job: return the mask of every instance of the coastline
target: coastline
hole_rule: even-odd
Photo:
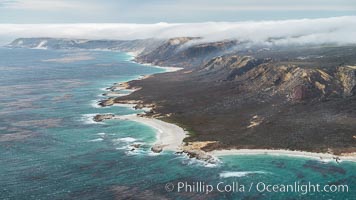
[[[297,151],[281,149],[277,150],[271,149],[231,149],[227,150],[214,150],[210,152],[209,153],[214,156],[219,157],[223,156],[244,155],[267,155],[278,156],[297,157],[314,159],[319,160],[325,162],[335,161],[338,160],[337,162],[347,161],[356,162],[356,156],[355,154],[347,155],[335,155],[327,153],[305,152],[307,151]]]
[[[176,152],[182,151],[183,143],[183,139],[187,136],[187,132],[180,127],[174,124],[168,123],[158,119],[154,118],[145,117],[143,113],[151,111],[152,108],[148,107],[142,107],[138,108],[144,112],[139,114],[123,115],[116,115],[112,119],[124,120],[128,120],[137,122],[148,126],[156,130],[156,141],[153,145],[153,147],[156,146],[164,150]],[[134,62],[141,65],[162,69],[165,71],[160,73],[175,72],[184,68],[172,67],[164,67],[160,66],[152,65],[148,63],[139,63],[134,60],[138,53],[136,52],[128,52],[126,53],[129,57],[128,61]],[[131,108],[135,110],[138,104],[131,102],[126,103],[114,103],[113,106],[118,106]],[[127,81],[119,83],[120,87],[116,87],[115,91],[127,90]],[[152,75],[144,75],[134,79],[128,81],[137,80],[141,80],[147,78]],[[131,91],[128,93],[119,96],[125,96],[130,94],[135,91],[139,90],[140,88],[130,89]],[[106,89],[107,92],[113,92],[109,89]]]
[[[356,162],[356,153],[351,153],[348,155],[337,155],[326,153],[321,153],[302,151],[297,151],[282,149],[274,150],[276,149],[235,149],[215,150],[208,152],[204,151],[199,148],[194,149],[189,149],[194,152],[198,152],[198,156],[192,156],[195,157],[206,157],[208,158],[203,160],[215,159],[219,157],[225,156],[244,155],[266,155],[279,156],[296,157],[314,159],[324,162],[337,161],[335,162],[343,161],[347,161]],[[189,134],[182,128],[174,124],[165,122],[156,118],[152,118],[146,117],[142,114],[138,115],[134,114],[132,115],[115,116],[114,119],[128,120],[135,121],[149,126],[157,130],[156,135],[157,140],[153,146],[159,145],[163,150],[167,150],[171,151],[180,152],[184,151],[183,141]],[[140,63],[135,61],[135,57],[139,54],[136,52],[126,52],[130,57],[130,61],[143,65],[157,68],[164,69],[164,73],[178,71],[184,68],[172,67],[165,67],[153,65],[149,63]],[[117,104],[116,103],[113,105],[132,107],[134,108],[137,104],[128,103],[128,104],[123,103]],[[141,109],[148,112],[151,108],[144,107]],[[135,80],[140,80],[143,78],[132,79]],[[151,75],[145,75],[144,79],[145,78]],[[184,152],[189,154],[191,152]],[[125,84],[126,82],[120,83]],[[126,94],[129,95],[130,93]]]
[[[139,52],[126,52],[127,55],[131,57],[128,58],[128,62],[129,61],[142,65],[156,68],[163,69],[166,71],[162,73],[173,72],[178,71],[183,69],[184,68],[176,67],[169,67],[153,65],[150,63],[141,63],[136,61],[135,59],[139,54]],[[151,75],[145,75],[145,77],[149,76]]]
[[[156,137],[157,139],[153,146],[160,146],[163,150],[167,150],[177,152],[182,150],[183,142],[183,140],[187,135],[186,131],[185,131],[180,127],[174,124],[171,124],[160,120],[155,118],[151,118],[139,116],[135,115],[137,114],[133,114],[131,115],[127,115],[117,116],[113,119],[127,120],[134,121],[151,127],[155,129],[156,131]]]

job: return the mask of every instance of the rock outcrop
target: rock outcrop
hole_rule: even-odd
[[[151,151],[155,153],[159,153],[163,151],[163,146],[158,144],[156,144],[151,147]]]
[[[95,116],[94,116],[93,120],[97,122],[102,122],[102,121],[111,119],[115,117],[115,115],[113,114],[99,114]]]
[[[101,100],[98,105],[103,106],[101,107],[111,106],[115,104],[115,98],[107,98],[109,99]]]
[[[356,94],[356,66],[343,66],[338,68],[337,74],[339,77],[340,82],[343,89],[343,92],[344,96],[351,96]]]
[[[218,160],[207,152],[202,149],[208,145],[216,143],[216,141],[206,141],[204,142],[190,142],[183,146],[183,153],[185,153],[191,158],[195,158],[199,160],[211,163],[216,163],[217,161]]]

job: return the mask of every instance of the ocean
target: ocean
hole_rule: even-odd
[[[155,142],[156,136],[154,129],[139,123],[127,120],[110,120],[103,122],[93,122],[92,117],[99,113],[113,113],[119,115],[132,114],[142,112],[128,107],[115,106],[102,108],[97,106],[97,102],[104,98],[105,89],[115,83],[136,79],[144,75],[164,72],[164,69],[138,64],[130,61],[132,57],[125,53],[106,51],[19,49],[0,48],[0,199],[32,200],[37,199],[193,199],[356,199],[356,164],[352,162],[324,162],[307,158],[299,158],[283,156],[258,155],[228,156],[221,157],[218,164],[209,164],[168,151],[157,155],[150,151],[151,145]],[[320,185],[322,191],[313,191],[310,185]],[[132,151],[132,144],[140,144],[141,148]],[[335,189],[337,184],[349,187],[342,192],[340,187]],[[290,186],[288,191],[282,190],[283,186]]]

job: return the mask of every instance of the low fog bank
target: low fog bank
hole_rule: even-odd
[[[167,23],[147,24],[0,24],[0,41],[4,42],[3,38],[12,39],[23,37],[45,37],[62,38],[85,39],[102,39],[127,40],[153,38],[166,39],[174,37],[202,37],[198,42],[211,42],[225,40],[236,40],[255,44],[270,45],[292,45],[315,44],[356,44],[356,16],[313,19],[283,20],[281,21],[262,21],[256,22],[252,21],[242,22],[219,22],[189,23],[171,24]]]

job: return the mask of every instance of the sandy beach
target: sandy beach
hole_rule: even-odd
[[[127,120],[135,121],[146,125],[156,129],[157,134],[156,135],[157,140],[154,145],[158,145],[162,147],[163,150],[175,151],[181,151],[182,149],[183,140],[188,134],[180,127],[174,124],[172,124],[153,118],[149,118],[138,116],[135,114],[131,115],[115,116],[114,119]],[[176,67],[163,67],[152,65],[147,63],[145,64],[141,64],[147,66],[164,69],[166,73],[167,72],[172,72],[177,71],[183,69]],[[132,104],[130,103],[126,104],[120,103],[115,103],[114,106],[128,107],[129,108],[135,109],[136,104]],[[137,53],[138,52],[128,52],[127,54],[131,56],[130,60],[133,60]],[[121,90],[129,90],[125,87],[120,88],[118,86],[115,91],[118,92]],[[124,94],[119,95],[121,96],[129,95],[132,91],[133,92],[139,89],[131,89],[131,92]],[[140,80],[148,77],[152,75],[146,75],[135,79]],[[141,111],[147,112],[151,110],[151,108],[142,108]],[[120,83],[123,84],[125,83]],[[107,90],[109,89],[104,89]]]
[[[222,156],[237,155],[265,155],[282,156],[299,157],[315,159],[320,160],[325,162],[334,161],[335,161],[337,157],[339,160],[337,161],[349,161],[356,162],[356,158],[355,154],[349,155],[343,155],[339,156],[331,154],[325,153],[317,153],[301,151],[281,150],[258,149],[257,149],[233,149],[229,150],[216,150],[209,152],[214,156],[218,157]]]
[[[178,71],[183,69],[184,68],[176,67],[169,67],[161,66],[153,65],[150,63],[139,63],[139,64],[152,67],[163,69],[166,71],[164,72],[173,72]],[[135,62],[134,60],[136,56],[138,56],[140,52],[127,52],[126,55],[127,53],[130,57],[130,60],[134,62]]]
[[[117,119],[135,121],[144,124],[153,128],[156,129],[157,135],[156,134],[157,140],[155,144],[162,146],[164,151],[165,150],[175,151],[180,151],[183,143],[183,139],[187,136],[187,133],[180,127],[174,124],[172,124],[153,118],[140,117],[135,114],[131,115],[126,115],[114,117]]]
[[[148,63],[143,63],[142,65],[153,67],[163,69],[166,71],[164,72],[173,72],[178,71],[183,69],[184,68],[176,67],[167,67],[152,65]]]

